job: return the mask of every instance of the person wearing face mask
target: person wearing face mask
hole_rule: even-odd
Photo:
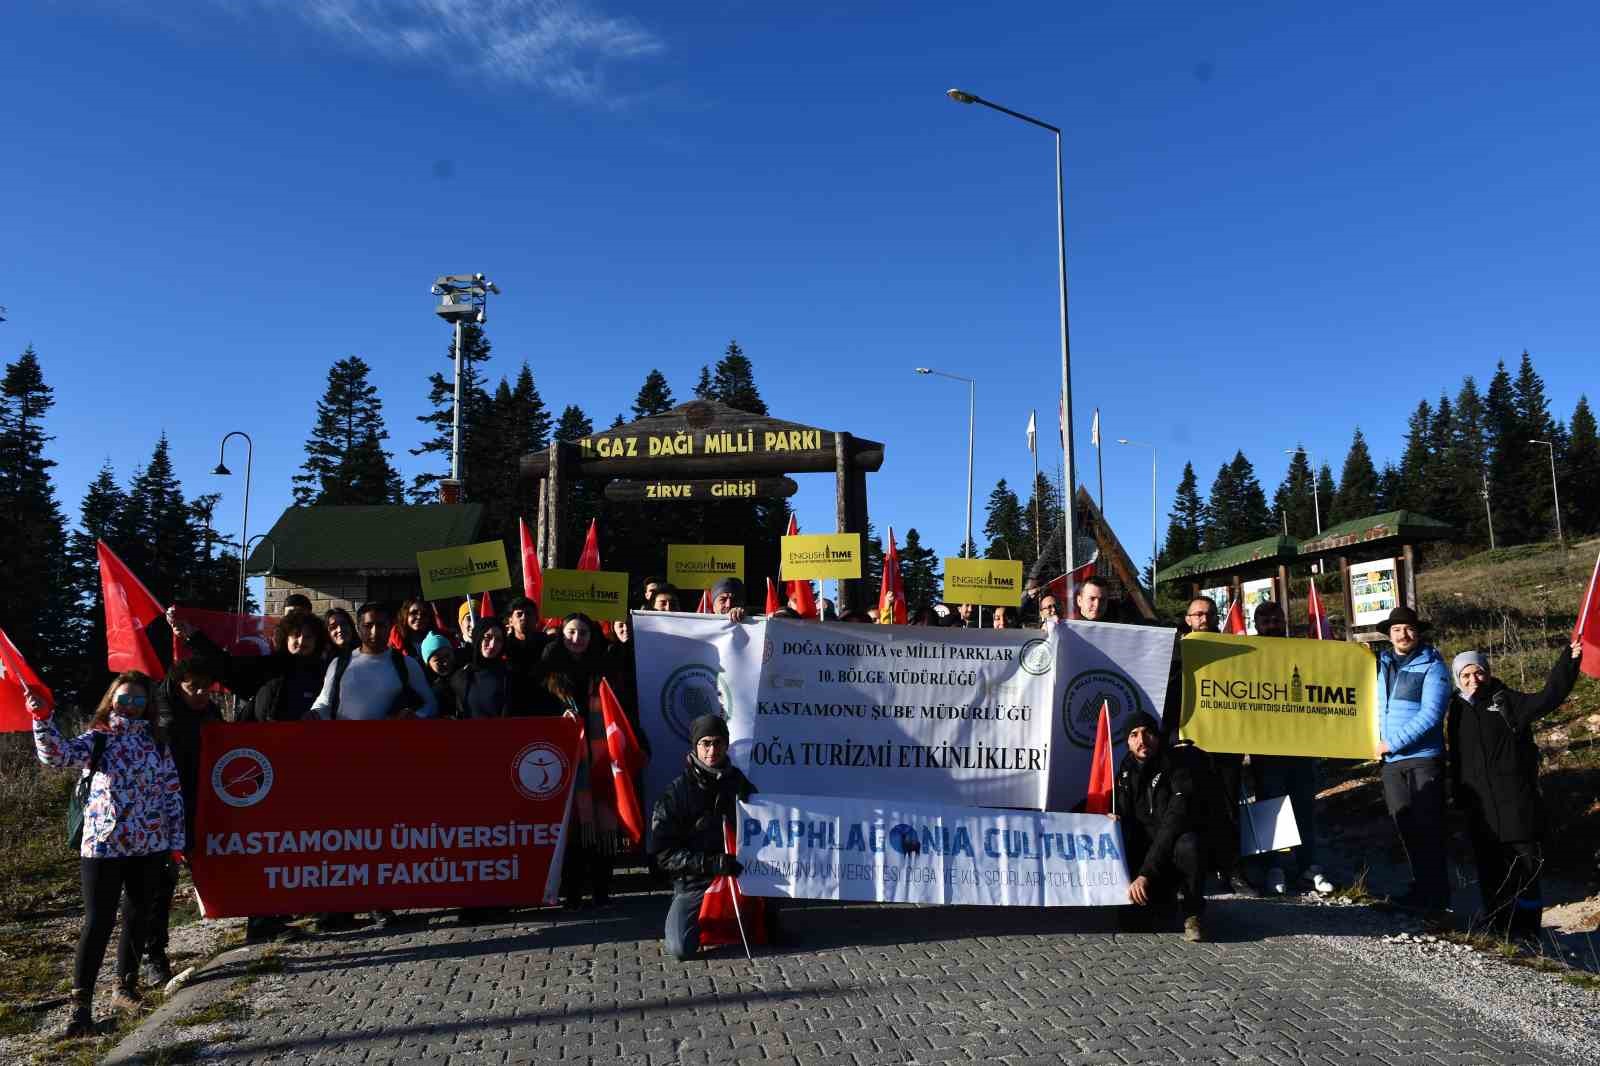
[[[1488,657],[1481,651],[1464,651],[1451,662],[1456,691],[1446,714],[1447,778],[1457,807],[1464,812],[1476,861],[1484,922],[1503,936],[1538,937],[1543,907],[1541,887],[1543,813],[1538,787],[1539,752],[1533,736],[1533,724],[1563,704],[1577,681],[1583,644],[1575,640],[1554,662],[1542,692],[1517,693],[1491,674]]]
[[[115,925],[119,901],[126,890],[130,902],[124,913],[117,954],[117,988],[111,1004],[115,1010],[133,1011],[140,1001],[138,965],[151,898],[161,883],[163,862],[186,846],[183,794],[178,772],[157,722],[152,721],[154,685],[149,677],[137,671],[125,671],[114,678],[93,713],[90,730],[70,740],[64,739],[53,721],[51,709],[32,691],[25,690],[25,704],[32,718],[36,756],[46,766],[80,769],[89,777],[89,791],[83,810],[80,871],[85,913],[74,962],[71,1016],[65,1034],[68,1038],[92,1035],[92,988]]]

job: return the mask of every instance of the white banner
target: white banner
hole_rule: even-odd
[[[1085,797],[1099,712],[1103,703],[1109,703],[1115,765],[1119,765],[1133,714],[1142,711],[1162,719],[1168,678],[1173,667],[1174,629],[1085,621],[1066,621],[1057,626],[1059,662],[1049,795],[1046,810],[1070,810]]]
[[[732,759],[765,791],[835,796],[907,796],[924,801],[1042,809],[1048,785],[1054,660],[1053,646],[1036,631],[862,625],[773,619],[767,622],[762,666],[753,714],[732,723]]]
[[[967,807],[879,803],[809,796],[757,794],[739,806],[738,856],[745,868],[738,881],[748,895],[837,900],[969,905],[1040,906],[1126,905],[1129,885],[1119,824],[1108,816],[992,810]]]
[[[757,686],[765,620],[732,623],[724,616],[643,611],[633,613],[640,719],[652,752],[645,774],[645,814],[647,821],[655,800],[682,771],[689,746],[689,726],[694,719],[706,713],[720,713],[733,724],[750,714]]]

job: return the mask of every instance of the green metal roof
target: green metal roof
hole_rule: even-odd
[[[1275,564],[1294,560],[1301,551],[1299,543],[1292,537],[1280,535],[1190,556],[1160,571],[1156,576],[1158,582],[1191,578],[1234,571],[1261,563]]]
[[[1405,510],[1398,510],[1343,522],[1302,543],[1299,550],[1302,555],[1318,555],[1344,551],[1354,546],[1383,541],[1408,542],[1412,543],[1453,538],[1459,531],[1447,523],[1419,513]]]
[[[252,574],[327,571],[415,571],[417,551],[475,543],[485,513],[482,503],[457,504],[290,507],[284,511],[267,536],[253,550],[246,569]]]

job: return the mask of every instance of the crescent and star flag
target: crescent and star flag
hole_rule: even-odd
[[[1098,561],[1099,551],[1097,547],[1090,559],[1079,566],[1071,572],[1060,575],[1046,584],[1045,591],[1054,596],[1062,604],[1071,605],[1070,617],[1080,620],[1075,603],[1075,593],[1077,586],[1094,574]]]
[[[1222,632],[1237,635],[1247,635],[1247,629],[1241,600],[1236,597],[1232,601],[1223,627]]]
[[[1573,639],[1582,641],[1581,671],[1591,677],[1600,678],[1600,587],[1600,557],[1597,557],[1596,565],[1584,597],[1573,635]]]
[[[1105,701],[1099,712],[1089,780],[1083,811],[1090,814],[1113,814],[1113,795],[1114,783],[1113,748],[1111,741],[1109,701]]]
[[[602,678],[600,689],[601,706],[615,805],[619,823],[635,846],[642,843],[645,831],[645,820],[634,777],[643,767],[646,761],[642,748],[625,713],[608,682]]]
[[[31,731],[33,720],[25,705],[25,689],[30,691],[44,702],[47,708],[54,708],[54,695],[32,669],[4,631],[0,628],[0,732]]]
[[[588,529],[584,545],[576,569],[596,571],[602,569],[598,542],[597,519],[592,519]]]
[[[804,618],[815,619],[819,617],[815,594],[810,579],[794,580],[787,583],[788,598],[793,609]],[[791,514],[787,535],[792,536],[800,535],[796,515]]]
[[[145,632],[145,628],[164,613],[154,596],[102,540],[97,540],[96,545],[102,589],[107,635],[107,668],[114,673],[138,669],[154,679],[164,678],[165,669]]]
[[[717,876],[706,890],[699,916],[701,946],[718,946],[744,943],[748,951],[748,943],[767,944],[764,900],[760,897],[749,897],[740,889],[736,877]],[[737,855],[736,839],[733,825],[724,823],[724,834],[727,853]]]
[[[906,624],[908,619],[902,574],[892,525],[888,531],[888,548],[884,557],[879,602],[879,624]]]
[[[1308,637],[1312,639],[1331,639],[1332,633],[1331,626],[1313,576],[1310,580],[1307,603],[1308,621]]]
[[[775,584],[769,576],[766,580],[766,591],[765,613],[769,616],[773,615],[780,609],[781,605]]]
[[[1037,427],[1036,422],[1036,412],[1031,410],[1026,429],[1027,443],[1030,454],[1037,455],[1036,438]]]
[[[542,571],[526,520],[519,517],[520,548],[523,578],[523,595],[535,604],[542,603]]]
[[[248,615],[190,607],[174,606],[173,611],[176,620],[190,624],[228,654],[236,656],[265,656],[272,654],[274,633],[280,620],[275,617]],[[174,661],[190,658],[192,651],[174,630],[173,641]]]

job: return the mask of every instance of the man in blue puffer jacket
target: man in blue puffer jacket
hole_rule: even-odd
[[[1384,625],[1392,647],[1379,655],[1377,664],[1381,775],[1386,805],[1396,825],[1412,868],[1413,886],[1397,903],[1428,911],[1448,910],[1451,897],[1446,873],[1443,721],[1452,691],[1449,670],[1438,652],[1419,636],[1425,627],[1414,610],[1404,606],[1393,609]]]

